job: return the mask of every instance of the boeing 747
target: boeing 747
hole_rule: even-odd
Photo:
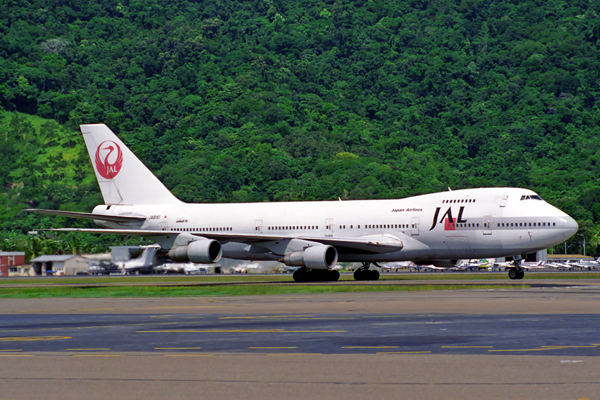
[[[503,187],[468,189],[427,194],[402,199],[374,200],[215,204],[196,204],[184,203],[175,197],[105,124],[81,125],[81,129],[103,197],[105,204],[96,206],[91,213],[33,209],[28,211],[69,217],[92,219],[100,228],[87,229],[65,228],[54,230],[141,236],[160,244],[160,251],[175,262],[216,263],[222,257],[244,260],[277,260],[289,266],[300,267],[293,273],[294,281],[319,281],[338,280],[339,274],[334,268],[338,262],[361,262],[362,266],[353,273],[356,280],[375,280],[379,278],[379,271],[369,268],[379,262],[412,261],[418,265],[432,265],[445,268],[455,267],[460,259],[512,257],[515,261],[509,269],[510,279],[521,279],[525,275],[520,263],[525,254],[548,248],[563,242],[576,233],[579,225],[570,216],[543,200],[539,195],[528,189]]]

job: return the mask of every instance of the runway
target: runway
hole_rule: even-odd
[[[11,352],[93,352],[97,354],[128,352],[176,352],[212,354],[231,353],[297,354],[489,354],[493,353],[595,356],[600,355],[600,319],[584,314],[557,315],[553,314],[491,314],[487,315],[443,314],[412,315],[408,314],[354,314],[350,315],[328,314],[299,314],[201,315],[184,313],[169,315],[124,314],[120,315],[49,315],[5,316],[0,319],[0,351],[4,354]]]
[[[211,398],[273,399],[278,398],[411,398],[594,399],[600,394],[600,317],[600,285],[596,282],[576,282],[577,285],[522,289],[320,294],[313,295],[156,299],[85,299],[1,300],[0,311],[0,399]]]

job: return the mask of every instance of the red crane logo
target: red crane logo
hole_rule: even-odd
[[[97,148],[95,160],[96,169],[101,176],[106,179],[111,179],[117,176],[117,175],[121,169],[123,162],[123,154],[118,144],[113,141],[108,140],[101,143]]]

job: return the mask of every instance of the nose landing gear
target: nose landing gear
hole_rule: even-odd
[[[508,275],[510,279],[523,279],[525,272],[521,267],[521,265],[520,267],[521,259],[516,259],[512,261],[514,266],[509,268]]]

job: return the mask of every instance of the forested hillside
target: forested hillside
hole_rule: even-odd
[[[94,1],[6,0],[0,4],[0,105],[6,112],[0,130],[0,224],[5,235],[26,233],[29,229],[67,223],[18,213],[29,206],[89,211],[100,198],[77,126],[82,123],[107,123],[180,199],[192,202],[222,202],[392,198],[441,190],[485,186],[528,186],[577,219],[588,242],[600,224],[600,131],[599,123],[600,1],[461,0],[302,1],[294,0],[231,1],[151,0]],[[568,251],[581,251],[577,236]],[[45,118],[36,120],[13,112]]]

